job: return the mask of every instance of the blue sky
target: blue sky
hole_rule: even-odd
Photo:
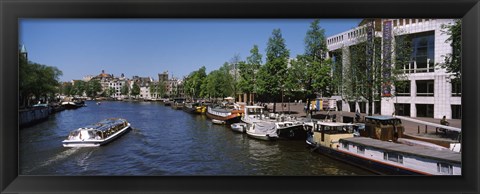
[[[265,51],[268,40],[272,33],[273,29],[280,28],[291,57],[304,53],[304,38],[312,19],[166,19],[21,19],[20,24],[20,36],[19,44],[24,44],[28,52],[30,61],[59,68],[63,73],[60,81],[69,81],[73,79],[81,79],[87,75],[97,75],[103,70],[118,77],[121,73],[130,78],[135,75],[152,77],[157,80],[158,74],[167,71],[177,77],[182,77],[204,65],[207,69],[207,73],[218,68],[238,54],[242,60],[249,56],[253,45],[257,44],[265,62]],[[321,19],[320,25],[326,32],[327,37],[353,28],[358,25],[361,19]]]

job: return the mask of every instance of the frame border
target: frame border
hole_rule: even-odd
[[[269,193],[334,193],[347,192],[380,193],[391,192],[473,193],[479,193],[479,149],[479,122],[479,74],[480,4],[478,0],[394,0],[390,1],[378,0],[341,0],[333,1],[303,0],[299,1],[263,0],[256,1],[252,0],[237,1],[233,0],[176,0],[144,0],[140,1],[128,0],[106,0],[102,1],[86,0],[0,0],[0,40],[1,44],[0,51],[0,193],[61,192],[99,192],[153,192],[198,193],[202,192],[215,193],[238,193],[242,192]],[[20,18],[367,18],[369,17],[393,18],[397,17],[410,18],[462,18],[463,60],[462,69],[463,73],[462,88],[462,126],[473,130],[464,130],[462,161],[463,175],[458,177],[382,176],[325,176],[313,177],[241,176],[84,176],[18,176],[18,114],[18,66],[18,22]]]

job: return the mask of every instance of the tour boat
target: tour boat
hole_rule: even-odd
[[[313,131],[308,131],[307,144],[313,147],[312,151],[316,151],[331,157],[380,174],[402,174],[425,175],[461,175],[461,154],[450,150],[440,150],[428,146],[404,144],[391,141],[385,141],[368,137],[354,137],[352,124],[328,122],[313,122]],[[391,137],[384,133],[383,137]]]
[[[117,138],[124,133],[127,132],[130,127],[130,123],[127,122],[127,120],[119,118],[109,118],[101,121],[95,124],[80,128],[70,132],[69,136],[62,142],[64,147],[93,147],[102,145],[110,142]]]
[[[232,131],[243,133],[247,131],[246,130],[248,126],[246,123],[233,123],[235,124],[231,124],[231,127]]]

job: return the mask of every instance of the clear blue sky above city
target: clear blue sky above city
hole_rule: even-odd
[[[257,44],[265,62],[265,51],[268,40],[274,29],[280,28],[291,58],[304,53],[305,48],[304,41],[305,35],[313,19],[21,19],[20,24],[19,44],[25,45],[30,61],[50,66],[55,66],[62,71],[61,81],[69,81],[73,79],[80,79],[88,75],[99,75],[103,69],[106,73],[118,76],[123,73],[130,78],[134,76],[151,77],[157,80],[158,74],[167,71],[178,79],[203,66],[207,67],[207,73],[217,69],[238,54],[243,61],[250,55],[250,50]],[[362,19],[320,19],[320,25],[325,31],[327,37],[356,27]]]

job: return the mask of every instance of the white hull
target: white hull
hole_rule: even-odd
[[[214,119],[212,119],[212,123],[216,124],[221,125],[225,124],[225,121],[218,120]]]
[[[66,140],[62,141],[64,147],[97,147],[108,143],[117,138],[127,131],[130,127],[130,123],[128,123],[126,127],[123,128],[107,138],[102,140]]]
[[[271,137],[267,135],[263,134],[257,134],[251,133],[247,131],[247,134],[248,136],[256,139],[265,140],[269,141],[270,140],[274,140],[278,138],[276,137]]]
[[[235,123],[231,125],[232,132],[233,131],[242,133],[246,132],[247,124],[245,123]]]

